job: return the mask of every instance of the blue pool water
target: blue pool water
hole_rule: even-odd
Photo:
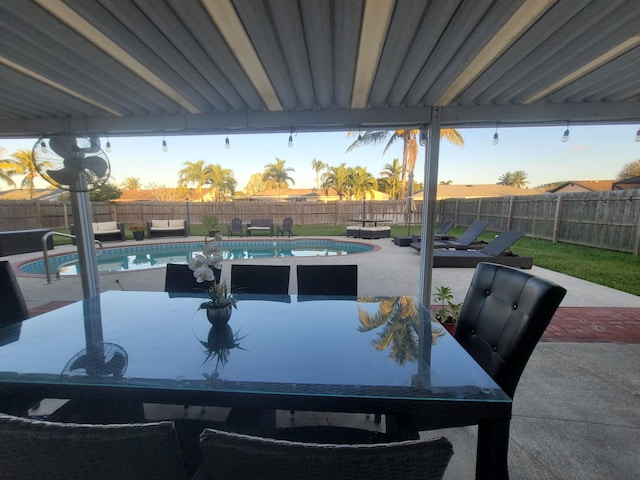
[[[345,255],[370,251],[375,247],[366,244],[328,240],[303,239],[302,240],[268,241],[220,241],[224,260],[282,257],[300,257]],[[103,272],[115,272],[162,267],[169,263],[188,263],[190,259],[202,252],[203,242],[188,242],[190,243],[147,244],[128,247],[108,248],[98,252],[98,271]],[[56,272],[60,266],[64,265],[61,270],[62,275],[79,275],[79,268],[77,262],[77,253],[50,257],[49,262],[51,272]],[[45,274],[44,260],[27,263],[19,267],[20,271],[33,274]]]

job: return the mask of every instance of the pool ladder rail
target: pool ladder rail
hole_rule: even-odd
[[[48,259],[49,261],[49,256],[48,252],[47,243],[48,238],[54,235],[69,238],[75,239],[77,237],[75,235],[63,233],[62,232],[50,231],[43,236],[41,241],[42,245],[44,261],[46,276],[46,280],[45,284],[50,284],[54,282],[51,278],[51,274]],[[76,262],[76,260],[60,264],[56,271],[56,277],[55,282],[61,278],[61,269],[70,264]],[[103,248],[102,242],[94,239],[94,242],[98,245],[99,249],[96,255],[99,255]]]

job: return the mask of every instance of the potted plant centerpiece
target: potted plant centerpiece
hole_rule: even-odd
[[[434,311],[435,317],[452,335],[455,333],[455,329],[462,305],[462,303],[453,303],[453,293],[450,287],[444,286],[435,289],[434,301],[440,302],[440,306]]]
[[[144,232],[146,228],[146,226],[142,224],[132,224],[128,227],[132,232],[136,241],[140,241],[144,239]]]
[[[209,282],[213,282],[209,288],[205,290],[209,297],[209,301],[204,302],[200,305],[200,309],[206,310],[208,320],[215,326],[220,325],[226,325],[231,315],[231,307],[236,308],[236,302],[226,284],[221,281],[222,258],[222,251],[218,242],[222,240],[221,234],[217,231],[214,240],[205,242],[202,249],[202,254],[197,255],[189,261],[189,267],[192,271],[197,283]]]
[[[200,309],[206,310],[206,314],[209,321],[214,327],[221,327],[226,325],[231,315],[231,308],[237,308],[236,301],[228,289],[226,283],[222,282],[218,283],[214,281],[209,289],[206,291],[210,299],[200,305]]]

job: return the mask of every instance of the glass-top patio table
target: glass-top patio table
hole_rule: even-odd
[[[200,308],[203,296],[175,296],[162,292],[110,291],[0,330],[0,396],[25,395],[43,398],[108,398],[177,404],[208,405],[248,408],[377,413],[386,415],[388,432],[398,431],[400,436],[424,426],[442,427],[478,424],[477,478],[506,478],[509,421],[512,401],[437,322],[432,322],[428,310],[414,297],[372,297],[241,296],[227,326],[213,328]]]

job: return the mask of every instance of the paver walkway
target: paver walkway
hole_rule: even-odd
[[[617,343],[640,344],[640,308],[608,307],[560,307],[557,311],[542,337],[543,341],[598,343]]]
[[[610,343],[640,344],[640,308],[604,307],[560,307],[557,311],[542,337],[542,341],[556,342]],[[53,301],[30,310],[30,316],[35,316],[71,303],[64,301]]]

